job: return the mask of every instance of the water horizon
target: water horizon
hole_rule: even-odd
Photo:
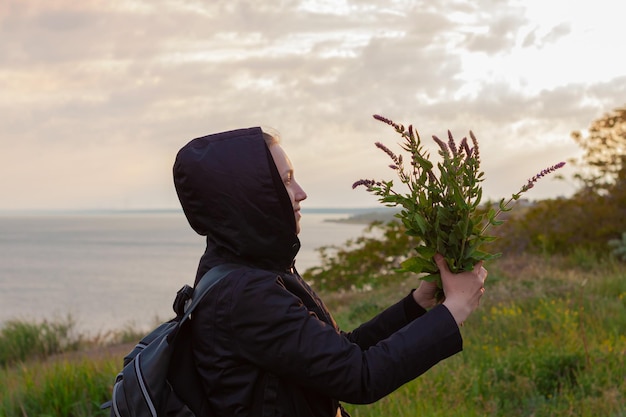
[[[205,238],[194,233],[181,210],[83,210],[56,212],[42,211],[0,216],[0,325],[9,320],[42,321],[69,315],[75,319],[77,328],[82,333],[102,333],[121,329],[130,324],[134,327],[144,328],[154,324],[155,318],[168,319],[172,314],[171,304],[177,290],[183,285],[192,283],[199,259],[205,248]],[[301,238],[302,247],[296,258],[296,265],[301,272],[320,263],[317,247],[339,245],[362,234],[368,225],[363,223],[344,223],[340,220],[372,210],[340,208],[311,208],[303,210]]]
[[[131,214],[164,214],[183,213],[182,208],[84,208],[76,209],[68,208],[58,209],[54,208],[46,209],[4,209],[0,208],[0,216],[31,215],[87,215],[94,214],[98,215]],[[365,206],[343,207],[326,206],[314,207],[302,207],[300,212],[304,213],[321,214],[328,213],[351,214],[361,214],[369,212],[374,212],[387,211],[388,207],[379,206]]]

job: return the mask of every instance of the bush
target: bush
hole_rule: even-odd
[[[355,239],[346,242],[342,247],[334,246],[329,246],[318,248],[321,258],[320,266],[308,269],[303,273],[303,278],[319,290],[329,291],[373,288],[385,283],[396,282],[405,279],[410,273],[397,273],[400,264],[417,244],[417,240],[406,234],[405,229],[398,221],[392,221],[387,223],[373,222],[369,227],[366,234]]]
[[[546,255],[555,254],[570,254],[574,248],[579,248],[597,253],[607,252],[607,241],[618,238],[626,227],[626,193],[616,188],[614,194],[602,195],[586,192],[568,199],[562,198],[539,201],[527,209],[523,216],[511,219],[496,231],[499,237],[495,244],[497,249],[505,253],[518,253],[529,252]]]

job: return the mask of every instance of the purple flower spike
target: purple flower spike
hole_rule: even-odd
[[[393,160],[395,164],[393,165],[401,165],[401,158],[399,157],[394,153],[386,146],[380,142],[375,142],[375,146],[383,151]]]
[[[475,136],[471,130],[470,133],[470,137],[472,141],[473,145],[473,152],[475,156],[475,160],[478,161],[480,161],[480,155],[479,151],[478,142]]]
[[[448,130],[448,144],[449,148],[452,153],[452,155],[456,156],[458,152],[457,149],[456,144],[454,140],[453,136],[450,130]]]
[[[401,126],[389,119],[379,115],[373,115],[373,118],[380,121],[393,127],[397,130],[402,130],[401,127]]]
[[[447,144],[437,137],[438,136],[433,135],[432,137],[434,141],[438,144],[441,150],[441,155],[445,158],[443,159],[449,160],[450,158],[450,151]]]
[[[371,188],[374,184],[375,186],[375,181],[373,180],[367,180],[363,179],[356,181],[352,186],[353,190],[359,186],[364,186],[367,188]]]
[[[528,180],[527,184],[523,186],[519,193],[524,192],[534,187],[534,185],[538,180],[551,173],[561,168],[565,165],[565,162],[561,162],[557,164],[544,169]]]

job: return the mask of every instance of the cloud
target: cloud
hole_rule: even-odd
[[[572,32],[571,24],[568,22],[563,22],[551,28],[547,33],[543,34],[541,32],[541,28],[535,28],[526,35],[521,45],[526,48],[533,47],[541,48],[557,42],[561,39],[571,34]]]
[[[528,145],[531,159],[548,146],[558,152],[574,150],[565,145],[570,131],[585,128],[593,118],[623,103],[626,81],[618,67],[588,80],[589,71],[574,72],[563,66],[574,58],[541,55],[546,49],[566,46],[579,27],[568,21],[534,22],[521,4],[512,2],[438,0],[429,2],[407,0],[333,1],[226,1],[122,0],[118,2],[54,0],[43,3],[33,0],[10,0],[0,5],[0,113],[0,188],[8,193],[0,203],[0,207],[37,207],[48,203],[63,207],[87,205],[115,206],[130,201],[148,206],[170,201],[170,162],[178,148],[193,137],[245,126],[268,125],[282,132],[286,146],[304,184],[308,183],[311,205],[348,205],[372,200],[344,192],[354,180],[364,176],[387,175],[385,160],[370,147],[374,141],[394,135],[370,117],[376,112],[403,123],[414,123],[427,140],[431,134],[445,135],[447,128],[460,136],[473,129],[496,159],[489,169],[512,165],[499,146]],[[20,173],[20,185],[12,183],[12,173]]]
[[[513,48],[517,42],[519,32],[529,21],[516,10],[511,10],[495,16],[480,16],[483,18],[468,28],[471,32],[466,35],[466,39],[463,44],[469,51],[478,52],[484,52],[488,54],[494,54],[506,52]]]

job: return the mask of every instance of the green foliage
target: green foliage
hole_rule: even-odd
[[[74,323],[70,316],[64,321],[34,323],[15,320],[6,322],[0,330],[0,365],[5,365],[19,361],[23,361],[34,358],[43,358],[56,353],[76,349],[80,343],[80,339],[75,338],[73,334]]]
[[[1,375],[3,381],[9,381],[4,387],[0,387],[0,415],[7,417],[38,416],[55,417],[80,417],[109,416],[109,411],[100,410],[100,405],[110,398],[112,386],[120,361],[83,359],[79,361],[63,361],[26,366],[5,370]]]
[[[626,326],[626,285],[624,264],[600,259],[590,268],[581,269],[567,257],[503,257],[490,264],[490,286],[478,309],[461,328],[464,340],[464,352],[440,363],[416,380],[408,383],[374,405],[345,405],[353,417],[412,417],[416,415],[451,417],[572,417],[621,416],[626,406],[626,337],[622,331]],[[108,397],[122,359],[104,355],[80,360],[31,362],[0,369],[0,415],[4,417],[42,416],[57,417],[88,417],[109,415],[98,408]],[[344,330],[349,330],[407,293],[414,284],[415,277],[409,276],[408,281],[395,281],[368,292],[334,292],[320,295],[332,305],[336,320]]]
[[[599,261],[592,270],[582,270],[570,265],[567,258],[524,257],[519,259],[498,259],[490,270],[490,276],[503,273],[505,278],[492,283],[480,307],[463,326],[464,349],[462,353],[442,362],[422,376],[373,405],[346,407],[353,417],[400,416],[410,417],[416,415],[439,416],[574,417],[621,416],[626,406],[626,337],[621,330],[626,324],[626,288],[623,277],[626,272],[623,265]],[[337,318],[341,326],[345,316]]]
[[[539,201],[527,209],[524,215],[506,222],[496,233],[499,237],[495,245],[497,249],[506,253],[520,253],[526,251],[547,254],[568,254],[579,248],[599,253],[609,252],[607,242],[618,239],[626,228],[626,180],[621,180],[604,194],[581,192],[568,199],[562,198]]]
[[[538,360],[535,364],[536,369],[533,381],[538,392],[547,398],[550,398],[565,390],[576,386],[578,382],[577,377],[578,373],[584,372],[584,355],[581,353],[569,353],[555,352]]]
[[[580,132],[573,132],[572,137],[582,149],[584,153],[581,159],[571,161],[579,168],[575,176],[584,185],[573,197],[540,201],[528,209],[525,215],[507,223],[495,233],[499,236],[495,248],[506,253],[520,253],[526,251],[548,255],[553,254],[570,254],[577,251],[585,252],[605,253],[612,249],[616,257],[626,259],[623,248],[626,244],[621,242],[626,225],[626,108],[619,108],[592,122],[586,137]]]
[[[365,234],[353,240],[349,240],[342,246],[326,246],[317,249],[321,258],[320,265],[306,270],[303,274],[303,278],[317,289],[329,291],[359,289],[376,287],[383,282],[391,282],[404,279],[408,274],[396,272],[408,249],[416,244],[415,239],[405,233],[405,228],[396,221],[385,224],[378,222],[373,222],[367,229]]]
[[[402,263],[402,268],[407,271],[430,274],[424,279],[438,280],[438,269],[432,258],[436,252],[444,254],[452,271],[470,270],[477,261],[489,258],[493,255],[479,251],[479,246],[491,238],[481,233],[484,226],[484,213],[476,210],[481,200],[482,190],[480,186],[484,175],[480,168],[477,143],[472,134],[474,145],[471,149],[464,138],[458,147],[450,133],[448,144],[433,136],[440,148],[439,154],[443,160],[436,165],[440,176],[435,176],[434,165],[429,159],[430,155],[424,151],[419,135],[411,126],[407,129],[386,119],[376,116],[374,117],[390,125],[403,137],[402,149],[410,154],[410,167],[405,167],[402,155],[398,156],[378,142],[378,147],[387,153],[393,161],[391,168],[395,170],[400,180],[409,191],[405,194],[394,190],[392,181],[366,183],[368,190],[379,197],[379,201],[388,206],[401,206],[402,210],[398,215],[409,235],[414,236],[422,243],[414,248],[416,254]],[[493,216],[489,220],[496,222]]]
[[[486,234],[488,227],[503,224],[498,218],[499,214],[510,210],[510,203],[519,199],[522,194],[531,188],[538,179],[563,166],[563,162],[540,172],[507,201],[502,200],[497,210],[493,208],[485,211],[481,207],[483,173],[480,168],[480,159],[478,143],[474,135],[470,131],[471,147],[465,137],[458,145],[449,131],[447,143],[434,136],[434,141],[438,144],[441,161],[436,164],[430,161],[430,155],[424,150],[418,133],[410,126],[406,128],[376,114],[374,118],[393,127],[402,138],[401,148],[410,155],[407,167],[402,155],[397,155],[381,143],[376,143],[377,147],[389,155],[393,163],[389,165],[396,173],[407,192],[396,191],[393,181],[359,180],[353,186],[365,185],[368,191],[378,196],[381,203],[393,207],[399,206],[403,208],[398,215],[408,234],[415,237],[420,244],[414,247],[413,255],[402,263],[402,270],[425,275],[422,279],[434,281],[441,285],[438,269],[433,259],[434,253],[441,253],[445,258],[452,272],[471,270],[477,262],[496,258],[500,254],[492,254],[482,250],[483,244],[493,241],[494,237]]]

